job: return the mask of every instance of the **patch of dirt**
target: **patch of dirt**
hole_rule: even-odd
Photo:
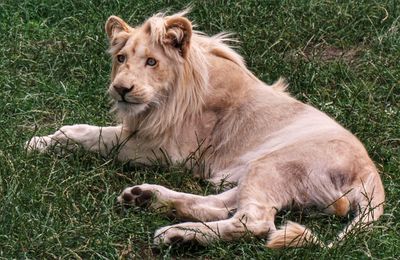
[[[305,54],[309,56],[312,55],[314,59],[315,58],[325,61],[339,60],[340,59],[351,63],[356,59],[358,55],[360,50],[356,48],[346,49],[342,49],[332,46],[323,46],[322,48],[318,48],[315,50],[310,50]]]
[[[308,60],[317,60],[325,62],[340,61],[340,60],[350,64],[355,62],[360,55],[361,51],[362,51],[362,47],[357,47],[345,49],[333,46],[326,44],[321,44],[313,46],[308,45],[304,49],[296,51],[295,56]]]

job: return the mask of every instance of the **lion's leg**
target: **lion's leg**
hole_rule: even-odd
[[[130,132],[124,130],[121,126],[105,127],[101,127],[83,124],[77,124],[79,125],[63,126],[53,134],[46,136],[36,136],[26,143],[27,150],[36,150],[42,152],[56,146],[71,149],[75,148],[78,145],[89,151],[99,152],[103,155],[107,155],[118,146],[123,144],[130,138]]]
[[[141,206],[145,205],[155,209],[160,209],[176,216],[181,219],[196,221],[204,221],[219,220],[228,218],[237,207],[237,187],[217,195],[203,196],[196,195],[173,191],[162,186],[156,185],[144,184],[137,186],[126,188],[118,198],[119,202],[127,204],[135,204]]]
[[[176,242],[180,242],[195,241],[201,244],[205,245],[219,239],[227,241],[237,239],[248,233],[252,234],[252,235],[265,237],[270,231],[276,230],[274,223],[274,219],[276,211],[273,207],[269,207],[258,203],[249,203],[237,211],[233,217],[224,220],[209,222],[188,222],[161,228],[155,232],[154,242],[156,245],[161,244],[170,244]]]
[[[237,200],[238,206],[237,211],[231,218],[218,221],[200,223],[190,222],[164,227],[156,231],[154,241],[155,244],[169,244],[178,241],[188,241],[193,240],[201,244],[207,244],[218,239],[225,240],[231,240],[236,239],[248,233],[257,236],[265,236],[271,231],[276,230],[274,223],[275,216],[277,212],[281,207],[282,201],[280,192],[271,192],[274,188],[276,175],[272,167],[263,168],[264,165],[255,164],[250,166],[248,171],[239,184],[237,188]]]

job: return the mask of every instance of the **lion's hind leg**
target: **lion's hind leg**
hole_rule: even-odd
[[[257,203],[250,203],[239,209],[231,218],[219,221],[205,222],[190,222],[164,227],[157,230],[154,237],[154,244],[171,244],[177,242],[185,242],[194,241],[204,245],[211,243],[217,240],[221,240],[228,241],[240,238],[247,234],[264,237],[271,231],[275,230],[274,219],[276,211],[273,207],[266,207]]]
[[[253,172],[261,169],[253,168],[241,182],[237,189],[237,200],[238,206],[237,211],[231,218],[223,220],[217,221],[198,223],[200,222],[190,222],[164,227],[156,231],[154,239],[154,244],[170,244],[178,241],[182,242],[195,241],[201,244],[205,245],[217,240],[223,240],[228,241],[240,238],[247,234],[263,237],[265,237],[272,231],[276,230],[274,223],[275,216],[280,204],[278,194],[272,194],[269,187],[264,184],[268,183],[272,183],[271,175],[264,175],[261,182],[258,178],[264,174]]]
[[[227,219],[237,207],[237,187],[217,195],[202,196],[174,191],[159,185],[143,184],[132,187],[126,188],[118,198],[119,203],[141,206],[147,206],[154,209],[163,211],[180,219],[194,221],[209,221]]]

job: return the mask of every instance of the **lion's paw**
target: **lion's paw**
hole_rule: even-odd
[[[87,150],[95,149],[99,147],[95,144],[102,138],[101,132],[101,128],[96,126],[92,126],[84,124],[78,124],[80,125],[63,126],[57,131],[53,134],[46,136],[38,137],[40,136],[34,137],[25,144],[25,148],[29,151],[37,151],[42,152],[47,151],[51,147],[61,148],[56,150],[57,152],[61,152],[65,149],[69,150],[73,150],[81,146],[82,147]]]
[[[167,226],[159,229],[155,232],[154,237],[153,244],[157,246],[160,245],[166,245],[189,242],[194,239],[194,234],[196,233],[192,231],[187,229],[175,227],[173,226]]]
[[[25,143],[25,149],[29,152],[37,151],[40,152],[44,152],[51,146],[52,146],[53,141],[51,137],[47,136],[35,136]]]
[[[150,189],[144,185],[137,185],[139,186],[129,187],[131,188],[126,188],[122,193],[117,199],[119,203],[130,205],[134,205],[142,207],[149,207],[152,201],[155,196],[154,191]]]

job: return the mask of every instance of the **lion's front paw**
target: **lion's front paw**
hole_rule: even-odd
[[[56,147],[57,152],[62,152],[63,149],[72,150],[78,147],[82,147],[87,150],[96,150],[99,146],[95,144],[97,144],[99,140],[103,140],[102,132],[100,127],[82,124],[78,125],[64,126],[57,131],[53,134],[46,136],[38,137],[34,137],[25,144],[26,149],[29,151],[34,151],[34,150],[42,152],[47,150],[51,147]]]
[[[51,137],[47,136],[35,136],[25,143],[25,149],[29,152],[36,151],[41,152],[45,152],[48,148],[52,146],[53,141]]]

